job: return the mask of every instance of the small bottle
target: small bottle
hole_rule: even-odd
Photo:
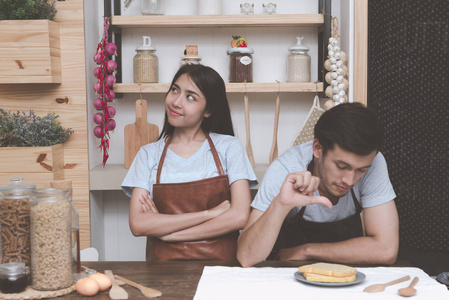
[[[36,187],[35,185],[22,183],[22,177],[15,177],[11,179],[11,184],[0,186],[0,264],[15,262],[22,262],[29,267],[31,262],[30,237],[30,201],[32,192]]]
[[[158,58],[156,54],[155,55],[156,48],[151,45],[151,40],[150,36],[143,36],[142,38],[143,42],[142,46],[137,47],[136,50],[137,54],[133,57],[134,82],[137,83],[157,83],[159,80],[158,76],[159,74],[158,70],[159,68]]]
[[[31,235],[31,260],[32,288],[36,290],[58,290],[68,287],[73,283],[72,266],[71,225],[71,219],[72,211],[67,190],[48,188],[50,189],[38,189],[33,192],[30,205]]]
[[[288,49],[290,52],[287,59],[287,82],[311,82],[311,59],[308,54],[309,48],[301,44],[303,37],[297,37],[297,44],[290,47]]]
[[[30,271],[28,266],[21,262],[9,262],[11,263],[0,264],[0,289],[1,293],[5,294],[20,293],[24,291],[28,285],[29,281],[29,275]]]
[[[252,48],[244,47],[232,47],[234,48],[229,48],[227,52],[230,56],[230,67],[229,82],[253,82],[253,61],[252,55],[254,52]]]
[[[142,15],[163,15],[165,12],[165,0],[140,0],[141,4],[141,11]]]

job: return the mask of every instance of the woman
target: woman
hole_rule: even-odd
[[[250,186],[257,184],[256,177],[252,169],[243,146],[239,139],[234,136],[231,117],[224,82],[218,73],[211,68],[201,65],[183,65],[175,75],[165,99],[165,119],[163,128],[158,141],[142,147],[135,158],[122,185],[123,190],[131,198],[129,219],[131,231],[136,236],[147,236],[147,260],[236,260],[236,252],[238,233],[246,224],[250,210]]]

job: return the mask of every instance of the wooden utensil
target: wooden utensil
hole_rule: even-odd
[[[280,109],[280,97],[279,92],[276,98],[276,108],[275,112],[274,129],[272,147],[270,153],[269,159],[270,165],[272,161],[278,157],[278,153],[277,136],[279,119]]]
[[[148,298],[152,298],[159,297],[162,295],[162,292],[145,286],[139,284],[120,276],[116,275],[115,274],[115,278],[124,282],[129,285],[134,287],[138,289],[142,292],[142,294]]]
[[[110,278],[112,282],[112,286],[109,291],[109,296],[111,300],[128,299],[128,293],[123,288],[118,285],[111,270],[104,270],[105,274]]]
[[[399,289],[398,291],[399,295],[403,296],[404,297],[410,297],[415,295],[417,291],[415,288],[412,288],[415,286],[419,279],[418,277],[415,277],[408,287]]]
[[[411,277],[407,275],[398,279],[388,282],[384,284],[377,284],[371,285],[365,288],[364,291],[365,292],[372,293],[381,292],[385,290],[385,287],[392,285],[409,280],[410,278]]]
[[[244,97],[245,115],[246,136],[246,149],[247,155],[251,164],[254,169],[256,165],[255,162],[253,152],[251,144],[250,131],[249,109],[249,103],[247,95],[245,93]]]
[[[159,133],[159,129],[157,125],[151,124],[147,122],[147,101],[140,99],[136,101],[136,122],[133,124],[129,124],[125,126],[124,131],[125,162],[125,169],[130,167],[135,156],[141,147],[149,143],[157,141]]]

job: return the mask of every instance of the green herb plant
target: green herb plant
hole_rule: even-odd
[[[54,113],[48,114],[44,117],[36,116],[33,110],[30,109],[29,115],[23,111],[11,112],[0,108],[0,147],[31,147],[50,146],[62,143],[69,139],[73,131],[71,128],[65,129],[56,120],[59,116]]]
[[[54,20],[57,11],[55,8],[55,0],[0,0],[0,20],[18,20],[39,19],[43,19]]]

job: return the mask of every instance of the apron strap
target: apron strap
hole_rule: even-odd
[[[210,146],[213,157],[219,174],[221,176],[225,175],[222,165],[219,158],[218,153],[208,133],[204,133],[207,139]],[[172,136],[168,136],[165,142],[165,144],[159,163],[157,172],[156,183],[159,184],[160,182],[160,178],[162,170],[162,168],[165,158],[168,147],[171,141]]]

